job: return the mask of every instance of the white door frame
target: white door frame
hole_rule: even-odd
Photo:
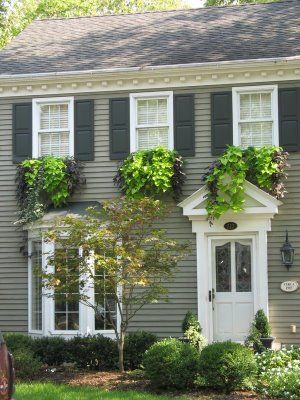
[[[255,253],[256,264],[255,271],[256,275],[254,289],[254,312],[262,308],[268,316],[268,259],[267,232],[271,230],[271,220],[278,212],[278,208],[282,203],[276,199],[252,184],[246,181],[244,185],[245,191],[245,198],[244,211],[239,213],[227,213],[210,225],[207,219],[207,213],[205,208],[207,192],[206,186],[202,187],[180,203],[178,206],[183,208],[183,215],[187,216],[192,222],[192,230],[196,235],[197,261],[197,287],[198,317],[203,329],[203,333],[211,343],[213,338],[212,308],[209,299],[209,292],[212,288],[212,283],[211,250],[210,246],[212,237],[222,238],[220,237],[240,236],[253,237],[254,241],[253,245]],[[226,230],[224,226],[226,222],[235,222],[237,225],[233,231]]]
[[[213,242],[216,240],[237,240],[246,239],[250,240],[252,244],[251,249],[251,258],[252,262],[251,269],[251,282],[252,288],[253,300],[254,314],[260,307],[257,303],[258,295],[257,290],[258,270],[259,263],[257,259],[257,250],[256,252],[257,244],[257,235],[250,235],[246,234],[226,235],[222,235],[208,236],[208,258],[209,278],[209,287],[213,289],[213,281],[214,267],[213,265],[214,261],[212,257],[213,253]],[[214,324],[213,307],[213,302],[209,302],[210,308],[210,328],[212,337],[211,340],[213,339],[214,333]]]
[[[253,241],[253,253],[254,257],[253,264],[253,279],[254,313],[259,309],[263,309],[268,316],[268,283],[267,260],[267,231],[270,230],[270,224],[265,219],[249,220],[249,216],[246,221],[236,217],[234,220],[238,225],[237,229],[229,234],[224,227],[226,220],[218,220],[211,228],[207,221],[192,221],[193,230],[196,234],[197,250],[197,283],[198,305],[198,317],[203,329],[203,334],[207,337],[210,342],[213,341],[213,319],[211,302],[209,302],[209,290],[212,290],[212,270],[211,247],[213,239],[236,238],[251,238]]]

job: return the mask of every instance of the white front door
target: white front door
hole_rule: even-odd
[[[251,239],[237,238],[233,239],[212,240],[212,245],[212,291],[210,295],[213,311],[213,341],[220,341],[229,340],[236,341],[243,341],[247,335],[252,320],[254,316],[253,287],[253,244]]]

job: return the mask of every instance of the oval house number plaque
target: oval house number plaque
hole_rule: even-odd
[[[285,292],[292,292],[296,291],[299,287],[299,283],[296,281],[286,281],[281,284],[281,290]]]
[[[237,224],[234,222],[228,222],[224,224],[224,228],[227,230],[235,230],[237,228]]]

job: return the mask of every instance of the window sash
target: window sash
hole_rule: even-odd
[[[32,154],[33,158],[37,158],[42,155],[41,150],[41,140],[40,135],[43,134],[68,133],[69,137],[68,144],[68,153],[60,155],[60,151],[59,153],[54,155],[59,157],[74,156],[74,97],[54,97],[45,99],[46,98],[33,99],[33,149]],[[41,128],[41,107],[46,106],[51,106],[62,105],[67,105],[67,118],[65,113],[62,117],[60,124],[65,125],[65,127],[57,127]],[[59,112],[57,117],[59,120]]]
[[[130,151],[133,152],[139,150],[139,130],[146,129],[154,129],[167,128],[167,149],[174,149],[173,126],[173,92],[151,92],[149,93],[138,93],[130,94]],[[155,121],[150,123],[139,123],[139,111],[138,102],[145,100],[153,100],[157,101],[162,100],[166,100],[165,109],[166,118],[166,122]],[[148,146],[147,149],[153,148]],[[158,142],[155,146],[160,144]]]
[[[241,146],[242,144],[242,138],[241,136],[242,126],[246,124],[254,126],[258,124],[268,123],[272,124],[271,138],[272,142],[267,144],[272,145],[279,145],[278,124],[278,90],[277,86],[255,86],[257,87],[233,88],[233,141],[234,145]],[[269,106],[271,115],[267,117],[259,116],[252,116],[249,118],[241,118],[241,112],[242,108],[241,101],[241,95],[262,95],[265,94],[270,94],[270,101]],[[260,107],[263,107],[263,101],[260,96],[259,101]],[[261,144],[257,144],[257,146],[265,146],[262,139]],[[249,107],[254,104],[249,99]],[[249,114],[251,115],[250,107],[249,109]],[[256,137],[252,138],[249,142]],[[260,114],[262,113],[260,108]]]

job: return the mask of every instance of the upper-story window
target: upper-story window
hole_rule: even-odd
[[[145,150],[153,148],[160,145],[173,150],[174,145],[173,134],[173,92],[155,92],[153,93],[146,93],[130,94],[131,132],[130,151]]]
[[[59,157],[74,156],[74,123],[73,98],[50,98],[46,99],[33,99],[33,157],[35,158],[47,155],[51,155]]]
[[[233,143],[244,148],[251,146],[260,147],[267,145],[279,145],[278,130],[278,91],[277,86],[262,86],[260,87],[251,87],[233,88]]]

